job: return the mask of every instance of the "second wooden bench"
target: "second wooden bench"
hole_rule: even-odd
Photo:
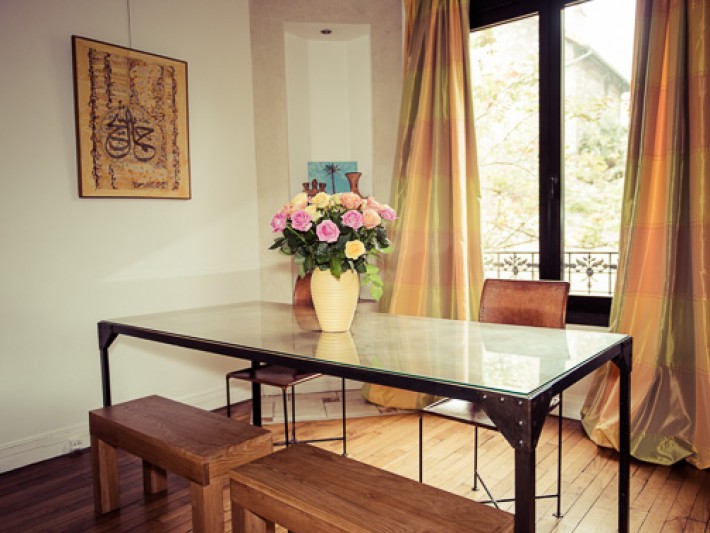
[[[458,533],[508,532],[514,529],[514,518],[511,514],[380,469],[304,444],[298,444],[239,467],[232,472],[231,489],[233,531],[241,533],[274,532],[276,523],[295,533],[434,532]]]

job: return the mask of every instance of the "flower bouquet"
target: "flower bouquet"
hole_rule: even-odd
[[[323,271],[328,270],[338,280],[344,272],[351,270],[362,275],[362,284],[369,285],[372,298],[380,299],[383,286],[378,267],[368,262],[369,256],[387,252],[390,245],[384,223],[396,219],[396,212],[387,205],[381,205],[373,197],[363,198],[351,192],[330,195],[322,191],[309,199],[306,193],[299,193],[272,218],[271,225],[274,233],[282,232],[282,236],[276,238],[270,249],[277,249],[285,255],[293,255],[301,277],[317,269]]]

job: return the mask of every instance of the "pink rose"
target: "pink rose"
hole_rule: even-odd
[[[316,228],[316,233],[318,237],[321,242],[326,242],[331,243],[336,242],[340,234],[340,231],[336,224],[330,220],[326,219],[319,224]]]
[[[279,211],[272,219],[271,222],[272,232],[277,233],[282,231],[286,228],[287,222],[287,215],[283,211]]]
[[[356,209],[361,205],[363,201],[361,197],[355,193],[349,192],[340,194],[340,201],[343,206],[347,209],[351,210]]]
[[[363,222],[366,229],[371,229],[377,226],[381,223],[381,218],[379,214],[373,209],[366,209],[363,214]]]
[[[356,230],[363,226],[363,216],[359,211],[351,210],[343,214],[342,221],[344,225],[353,229]]]
[[[396,213],[394,209],[393,209],[388,205],[384,205],[379,211],[381,218],[388,221],[392,221],[396,219]]]
[[[291,215],[291,223],[293,228],[299,231],[304,232],[308,231],[312,226],[312,219],[310,214],[303,210],[299,210]]]
[[[368,209],[372,209],[378,211],[381,207],[381,205],[376,201],[374,197],[370,196],[363,203],[362,209],[363,211],[367,208]]]

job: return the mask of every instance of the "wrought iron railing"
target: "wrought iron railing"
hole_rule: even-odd
[[[613,295],[618,263],[618,252],[603,252],[569,251],[564,253],[565,263],[564,268],[566,280],[570,282],[570,293],[575,294],[598,295]],[[539,251],[496,251],[483,253],[485,277],[512,279],[539,279]]]

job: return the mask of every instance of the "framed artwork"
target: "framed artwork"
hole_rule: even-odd
[[[353,172],[357,172],[357,162],[350,161],[346,162],[312,162],[308,161],[308,178],[311,183],[314,179],[318,183],[326,183],[326,192],[330,194],[346,192],[350,191],[350,186],[346,174]]]
[[[187,81],[187,62],[80,37],[72,36],[79,187],[80,197],[149,198],[189,199],[191,195],[189,157]]]

